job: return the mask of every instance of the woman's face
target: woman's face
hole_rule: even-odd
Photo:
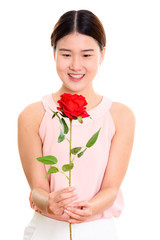
[[[57,72],[59,76],[63,83],[64,87],[71,91],[76,92],[84,90],[92,85],[92,81],[96,75],[98,70],[99,65],[102,61],[104,56],[104,49],[102,52],[96,40],[89,36],[77,33],[72,33],[58,40],[54,54],[56,65]]]

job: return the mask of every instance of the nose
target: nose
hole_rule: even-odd
[[[82,67],[82,63],[80,57],[76,56],[75,56],[73,57],[72,58],[70,64],[70,69],[74,71],[78,71],[81,70]]]

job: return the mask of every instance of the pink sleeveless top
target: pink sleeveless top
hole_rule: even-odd
[[[102,101],[95,107],[88,112],[92,119],[88,117],[83,119],[83,124],[79,123],[78,120],[72,120],[72,148],[85,145],[94,133],[101,127],[101,131],[95,144],[85,152],[83,156],[74,160],[74,167],[71,172],[71,185],[76,187],[76,191],[78,194],[78,201],[84,200],[88,201],[93,198],[100,189],[108,161],[109,153],[112,139],[115,133],[115,126],[110,113],[110,108],[112,104],[111,100],[104,95]],[[58,144],[58,137],[60,133],[60,123],[57,117],[52,119],[53,114],[51,110],[57,111],[57,104],[53,101],[52,94],[42,97],[42,102],[46,111],[43,118],[39,129],[39,133],[43,146],[43,156],[48,155],[54,155],[58,160],[57,166],[61,168],[64,164],[68,164],[69,160],[69,142],[66,140]],[[123,208],[123,197],[120,189],[114,204],[108,209],[102,213],[88,219],[88,221],[104,218],[119,217],[120,214]],[[63,174],[58,172],[59,173],[52,174],[48,176],[50,187],[50,191],[56,191],[66,187],[68,187],[68,180]],[[65,214],[55,219],[64,220],[69,217]],[[69,128],[69,118],[65,118],[65,120]],[[45,164],[46,172],[51,167]]]

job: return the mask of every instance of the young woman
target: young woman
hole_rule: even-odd
[[[57,72],[62,83],[61,87],[57,92],[43,97],[41,101],[30,105],[23,110],[19,116],[18,121],[18,139],[19,149],[22,165],[31,190],[30,201],[31,205],[35,210],[34,215],[29,225],[25,228],[24,239],[41,240],[58,240],[69,239],[69,230],[68,223],[72,223],[72,232],[73,240],[99,239],[113,240],[117,239],[115,227],[114,218],[119,216],[123,208],[123,198],[120,187],[125,175],[128,165],[132,149],[135,125],[135,118],[131,109],[125,105],[118,102],[112,102],[108,97],[98,94],[93,87],[93,80],[97,73],[98,69],[104,58],[105,52],[106,40],[104,28],[100,21],[92,12],[85,10],[69,11],[62,15],[55,26],[51,36],[51,40]],[[85,145],[85,139],[89,139],[95,131],[101,127],[101,133],[98,138],[96,145],[82,156],[75,164],[72,174],[72,187],[68,187],[68,183],[64,175],[59,173],[50,175],[46,180],[45,177],[47,169],[44,165],[36,160],[37,157],[48,155],[54,155],[59,159],[59,163],[64,164],[68,158],[68,145],[67,141],[59,144],[57,140],[59,133],[59,121],[55,118],[52,119],[52,113],[50,108],[56,111],[58,106],[57,102],[63,93],[77,94],[85,97],[88,104],[86,110],[92,118],[85,118],[82,125],[77,121],[73,121],[73,128],[74,144]]]

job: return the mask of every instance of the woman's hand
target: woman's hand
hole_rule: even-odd
[[[77,194],[74,192],[75,188],[76,187],[70,187],[54,192],[52,192],[49,194],[48,201],[47,211],[49,214],[60,215],[64,214],[64,210],[67,205],[70,204],[78,198]]]
[[[68,222],[73,224],[76,223],[81,223],[85,221],[90,217],[92,216],[93,209],[92,204],[88,203],[90,202],[84,201],[80,201],[82,202],[77,202],[66,208],[64,211],[67,215],[71,217],[68,221]]]
[[[48,214],[61,215],[64,213],[64,209],[74,201],[78,199],[78,197],[76,193],[74,192],[76,188],[74,187],[67,187],[69,188],[62,189],[58,191],[49,193],[48,195],[45,191],[45,195],[43,190],[37,189],[31,192],[30,195],[29,199],[31,208],[32,208],[37,212],[41,213],[43,212]],[[38,206],[39,204],[39,209],[36,205],[36,202]],[[43,209],[42,211],[42,207],[43,205]]]

